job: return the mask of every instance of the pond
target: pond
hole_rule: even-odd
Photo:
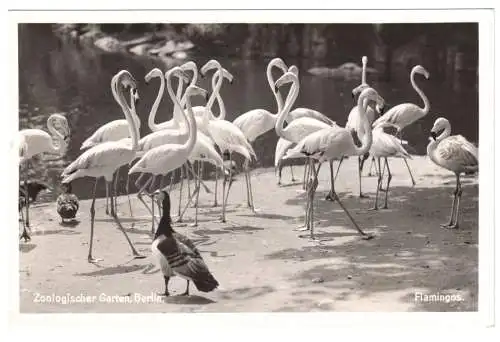
[[[102,52],[95,48],[62,41],[53,34],[49,25],[24,25],[19,32],[19,128],[40,128],[46,130],[46,120],[52,112],[65,112],[72,131],[71,140],[66,156],[59,161],[48,161],[46,156],[34,160],[31,172],[36,178],[44,180],[57,189],[62,169],[79,155],[81,143],[99,127],[111,120],[123,118],[123,114],[111,95],[110,82],[113,75],[121,69],[128,69],[136,78],[141,99],[137,110],[141,120],[141,137],[148,133],[147,116],[158,90],[158,81],[145,85],[144,77],[154,66],[166,71],[168,67],[161,61],[137,56]],[[418,77],[417,82],[431,102],[431,111],[425,118],[405,129],[404,135],[417,154],[424,154],[429,132],[435,119],[439,116],[446,116],[452,124],[453,134],[462,134],[472,141],[478,142],[478,91],[474,73],[473,83],[470,78],[436,79],[431,76],[429,80]],[[272,112],[276,111],[274,98],[267,83],[265,71],[269,58],[254,60],[228,59],[218,58],[222,65],[234,75],[233,85],[224,84],[221,91],[227,110],[226,119],[231,121],[240,114],[255,108],[266,108]],[[308,107],[318,110],[334,120],[340,125],[344,125],[352,105],[351,90],[359,84],[359,80],[347,80],[314,76],[307,73],[313,62],[289,59],[280,55],[288,65],[295,64],[300,68],[300,93],[295,106]],[[412,102],[422,106],[420,99],[409,83],[409,71],[404,68],[393,68],[390,82],[379,81],[369,74],[367,81],[376,88],[390,106],[404,102]],[[278,139],[273,130],[258,138],[255,144],[255,150],[259,159],[256,167],[273,167],[275,146]],[[73,190],[81,198],[90,198],[92,179],[77,179],[73,185]],[[165,95],[157,115],[157,122],[170,119],[173,106]],[[207,54],[190,58],[200,66],[213,56]],[[346,60],[360,64],[361,56],[349,56]],[[207,80],[201,80],[200,85],[206,89],[210,89]],[[120,181],[120,193],[124,193],[124,181]],[[104,196],[104,187],[99,187],[99,196]]]

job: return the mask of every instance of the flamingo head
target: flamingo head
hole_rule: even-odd
[[[163,72],[158,68],[154,68],[146,74],[145,79],[145,83],[148,84],[150,80],[154,77],[163,77]]]
[[[289,69],[288,67],[288,72],[291,72],[294,73],[298,78],[299,74],[299,70],[297,66],[296,65],[292,65],[292,67],[291,65]]]
[[[437,119],[436,119],[430,133],[431,138],[434,140],[436,140],[439,133],[447,128],[451,127],[449,122],[446,118],[440,117]]]
[[[291,72],[287,72],[279,78],[275,83],[275,91],[278,92],[278,89],[281,87],[285,84],[293,82],[298,82],[298,76]]]
[[[216,69],[220,69],[222,68],[220,64],[217,60],[213,59],[211,60],[210,60],[200,69],[200,73],[203,78],[209,70]]]
[[[427,79],[429,79],[430,74],[429,73],[423,66],[419,65],[418,65],[414,67],[412,71],[415,73],[417,73],[421,74]]]
[[[285,63],[281,58],[278,57],[273,59],[269,62],[269,66],[274,67],[272,66],[277,67],[283,71],[284,72],[285,72],[289,69],[288,68]]]
[[[197,86],[192,85],[187,88],[185,93],[187,97],[188,96],[194,96],[199,95],[204,97],[206,102],[207,100],[208,102],[208,92],[204,89]]]

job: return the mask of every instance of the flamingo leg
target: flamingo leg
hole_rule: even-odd
[[[26,170],[26,175],[24,183],[25,185],[25,203],[26,217],[25,221],[23,218],[23,232],[20,238],[25,240],[25,242],[26,242],[32,239],[29,235],[28,230],[30,230],[29,215],[29,204],[30,202],[28,190],[29,180],[28,173]],[[22,208],[21,211],[22,213]]]
[[[119,229],[124,235],[132,251],[133,257],[134,255],[134,259],[141,259],[145,258],[145,256],[138,253],[127,234],[122,225],[115,211],[114,210],[113,196],[112,195],[110,199],[111,201],[111,211],[112,209],[111,215],[113,218]]]
[[[88,262],[91,263],[95,263],[102,260],[103,259],[97,259],[92,257],[93,240],[94,232],[95,209],[95,205],[96,195],[97,185],[99,178],[96,178],[95,180],[93,192],[93,197],[92,202],[90,208],[91,223],[90,230],[90,238],[89,243]],[[107,184],[106,182],[106,186],[107,188]]]
[[[107,186],[107,185],[105,186],[106,196],[106,207],[105,211],[106,215],[110,215],[109,202],[109,190]],[[107,184],[106,182],[108,181],[105,180],[105,184]]]
[[[365,160],[369,157],[369,154],[368,153],[362,156],[358,156],[358,171],[359,191],[359,198],[367,198],[370,197],[362,193],[362,172]]]
[[[377,187],[376,191],[375,202],[374,207],[368,210],[378,210],[378,199],[379,191],[381,187],[383,174],[382,175],[381,169],[380,158],[381,157],[377,158],[378,166],[378,171],[377,169],[377,165],[375,168],[378,176]]]
[[[330,174],[331,188],[329,193],[325,198],[325,200],[332,201],[334,201],[335,195],[334,197],[335,189],[335,184],[334,186],[335,180],[335,175],[333,169],[333,159],[331,160],[329,160]],[[341,158],[339,162],[339,167],[342,162],[343,158]]]
[[[372,156],[371,162],[370,165],[369,171],[367,175],[368,176],[370,177],[373,176],[372,171],[374,164],[376,168],[375,161],[375,157]]]
[[[278,186],[281,186],[282,172],[283,167],[282,165],[282,161],[279,161],[278,164],[278,183],[277,181]],[[304,173],[304,179],[305,177],[305,171]]]
[[[194,191],[196,192],[195,207],[195,222],[190,226],[197,227],[198,225],[198,205],[200,189],[200,184],[195,178],[195,182],[196,186]],[[198,168],[198,178],[201,178],[201,168]],[[194,193],[193,194],[194,196]]]
[[[310,219],[309,221],[310,213],[310,189],[312,188],[313,180],[314,179],[307,179],[304,183],[306,187],[306,207],[305,211],[304,224],[300,226],[299,226],[294,230],[299,231],[306,231],[310,229]],[[308,163],[310,169],[311,166],[314,167],[312,158],[307,158],[306,160]]]
[[[309,159],[307,157],[304,166],[303,183],[303,189],[305,190],[307,186],[307,181],[305,180],[309,179],[309,175],[310,167]]]
[[[178,218],[176,222],[181,223],[182,221],[181,211],[182,199],[183,182],[184,176],[184,165],[182,165],[181,168],[181,181],[179,193],[179,199],[178,214]]]
[[[411,178],[412,184],[413,187],[414,185],[415,187],[416,183],[413,176],[412,172],[406,158],[403,158],[404,161],[409,172]]]
[[[217,207],[218,206],[217,199],[218,186],[219,170],[217,166],[215,169],[215,185],[214,198],[214,202],[213,207]],[[224,174],[224,169],[223,172]]]
[[[251,181],[251,177],[249,165],[249,160],[245,161],[245,172],[247,180],[247,203],[249,208],[255,213],[257,213],[256,212],[253,200],[253,195]]]
[[[312,164],[313,172],[313,176],[309,185],[308,186],[308,198],[309,202],[308,212],[309,210],[308,219],[308,225],[310,232],[309,239],[314,242],[321,242],[319,239],[315,238],[314,233],[314,195],[316,190],[318,186],[318,177],[319,173],[322,163],[318,163],[317,170]],[[307,237],[303,235],[299,235],[299,237]]]
[[[150,177],[139,191],[137,195],[138,198],[145,207],[153,217],[154,219],[153,213],[151,209],[144,200],[143,198],[143,194],[147,186],[150,185],[150,184],[153,179],[153,177]]]
[[[232,182],[232,166],[231,168],[232,162],[232,155],[233,154],[229,153],[229,163],[230,167],[229,172],[229,184],[228,184],[226,192],[224,191],[226,186],[226,179],[224,179],[223,188],[223,198],[222,213],[221,222],[225,223],[226,222],[226,218],[225,216],[227,203],[229,192]]]
[[[373,235],[365,233],[363,230],[361,230],[357,223],[356,223],[351,215],[348,211],[344,206],[340,200],[336,194],[335,194],[337,197],[336,199],[338,203],[343,210],[346,214],[358,232],[358,233],[364,237],[362,238],[368,240],[373,238]]]
[[[132,217],[133,217],[132,207],[130,195],[129,188],[130,179],[130,175],[127,173],[126,187],[126,191],[128,199],[129,209],[131,218]]]
[[[454,221],[457,204],[459,195],[459,191],[461,195],[461,189],[459,175],[456,175],[456,187],[454,193],[454,197],[451,209],[450,218],[449,222],[446,224],[441,224],[441,227],[446,228],[452,228],[450,229],[456,228],[456,226]]]
[[[388,176],[386,188],[385,198],[384,207],[383,205],[382,209],[388,209],[388,202],[387,204],[388,198],[389,188],[392,177],[392,174],[390,170],[387,157],[385,157],[385,164],[387,167]]]
[[[459,228],[458,220],[459,216],[459,212],[460,202],[462,194],[461,182],[460,181],[460,177],[458,174],[457,178],[459,179],[457,179],[459,186],[458,185],[457,200],[455,210],[455,220],[453,224],[448,228],[452,229],[456,229]]]
[[[119,174],[120,168],[118,168],[115,175],[114,176],[113,191],[115,198],[114,196],[114,200],[115,208],[114,207],[115,212],[118,212],[117,197],[117,190]]]
[[[293,168],[293,165],[290,165],[291,178],[291,182],[293,183],[297,180],[294,178]]]

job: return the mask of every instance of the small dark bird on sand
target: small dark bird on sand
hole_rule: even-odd
[[[162,204],[163,214],[157,228],[152,245],[152,252],[158,259],[165,282],[165,292],[161,294],[169,297],[168,284],[170,277],[176,275],[187,280],[187,285],[186,290],[182,295],[186,296],[189,295],[189,284],[191,280],[198,290],[204,292],[209,292],[217,288],[219,284],[210,272],[201,255],[193,242],[183,235],[174,231],[171,225],[170,208],[170,199],[169,194],[165,191],[160,191],[157,197],[157,201]]]
[[[72,193],[71,182],[62,184],[63,193],[60,194],[57,199],[57,211],[61,218],[63,224],[67,220],[72,220],[74,219],[79,208],[79,203],[78,199],[76,195]]]

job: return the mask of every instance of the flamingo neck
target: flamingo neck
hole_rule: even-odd
[[[299,84],[297,79],[294,79],[289,93],[286,98],[285,103],[279,115],[275,125],[275,129],[278,136],[285,139],[291,141],[295,141],[289,135],[287,131],[283,126],[286,119],[289,114],[291,108],[295,102],[297,98],[299,90]]]
[[[134,152],[138,150],[138,141],[139,133],[138,129],[136,125],[136,121],[137,115],[128,105],[123,92],[117,88],[115,89],[117,96],[118,102],[121,107],[124,114],[128,123],[130,136],[132,141],[131,148]],[[119,84],[119,79],[116,79],[115,86]]]
[[[186,99],[186,111],[183,111],[186,122],[187,120],[188,126],[188,132],[189,136],[187,141],[183,144],[183,148],[186,150],[188,155],[191,154],[196,142],[197,131],[197,127],[196,123],[192,109],[192,106],[190,97],[188,96]]]
[[[444,125],[444,129],[442,133],[436,138],[436,141],[439,142],[448,137],[451,135],[451,125],[447,120]]]
[[[170,97],[174,104],[174,112],[176,109],[179,110],[182,115],[182,119],[186,126],[186,127],[190,124],[185,115],[183,108],[179,102],[179,100],[176,95],[173,91],[171,84],[171,83],[170,73],[167,79],[167,90]],[[184,94],[184,97],[186,97],[186,94]],[[181,124],[181,121],[177,123]]]
[[[47,127],[53,138],[52,142],[51,143],[51,148],[53,153],[59,154],[63,153],[66,149],[67,145],[64,139],[64,136],[56,129],[55,129],[53,121],[49,119],[47,122]],[[58,141],[58,144],[54,144],[54,140]]]
[[[185,122],[185,117],[183,114],[183,107],[180,102],[179,104],[179,99],[173,91],[171,83],[171,74],[168,74],[167,78],[166,76],[166,83],[167,91],[170,97],[174,104],[174,111],[173,109],[174,116],[174,120],[179,126],[184,120]],[[181,78],[179,78],[179,82],[182,82]],[[187,94],[184,94],[184,98],[185,96]],[[186,125],[188,124],[186,121]]]
[[[424,93],[417,85],[414,79],[416,71],[412,70],[410,77],[410,81],[412,85],[412,86],[419,95],[423,101],[424,103],[424,108],[422,109],[424,113],[424,115],[428,113],[430,108],[430,104],[428,99]]]
[[[368,105],[368,100],[361,96],[358,99],[358,109],[360,117],[360,120],[362,120],[364,131],[365,129],[365,134],[363,135],[362,142],[361,146],[359,147],[355,144],[353,144],[357,155],[363,155],[368,152],[372,144],[373,140],[371,125],[367,117],[366,112]]]
[[[362,61],[362,76],[361,74],[362,78],[362,84],[367,84],[366,81],[366,63],[367,65],[365,58],[363,58]]]
[[[275,115],[276,117],[281,112],[283,105],[283,100],[280,91],[275,89],[274,85],[275,81],[272,75],[272,68],[277,65],[274,64],[275,63],[269,63],[266,70],[266,74],[268,82],[268,83],[275,98],[277,105],[277,111]],[[283,73],[287,71],[282,69]]]
[[[188,86],[196,85],[198,77],[198,71],[196,67],[194,67],[191,69],[193,73],[193,77],[190,82]],[[185,109],[186,103],[186,96],[184,95],[181,100],[181,107]],[[176,119],[177,117],[177,122],[180,122],[180,116],[182,115],[180,111],[178,110],[173,112],[175,116],[177,113]],[[181,99],[182,92],[177,91],[177,98]],[[179,78],[179,84],[183,84],[183,82],[182,78]]]
[[[224,120],[226,115],[226,111],[224,102],[221,95],[220,94],[217,90],[216,97],[219,109],[219,115],[214,119],[219,120]],[[223,78],[223,76],[217,71],[212,79],[212,88],[215,89],[216,87],[216,82],[218,82],[218,80]],[[218,75],[218,78],[214,77]],[[211,109],[212,114],[213,116],[213,112]]]
[[[160,103],[163,97],[165,86],[165,81],[162,73],[154,76],[161,78],[160,79],[160,87],[156,98],[149,114],[148,121],[148,125],[150,129],[154,132],[160,130],[161,128],[160,126],[155,123],[156,114]]]
[[[219,66],[217,72],[213,74],[212,81],[212,89],[213,87],[212,93],[205,107],[206,109],[206,115],[209,115],[209,113],[215,101],[217,94],[219,94],[220,89],[222,85],[223,79],[224,78],[222,74],[222,66]],[[214,88],[213,84],[214,86],[214,79],[216,79],[217,80]],[[216,119],[220,119],[220,114],[218,118]],[[215,78],[218,77],[218,79]],[[215,76],[218,75],[220,76]]]

